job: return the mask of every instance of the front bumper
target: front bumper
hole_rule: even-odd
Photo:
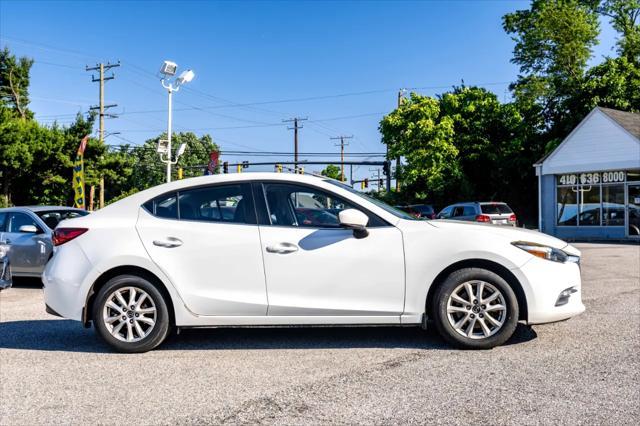
[[[7,252],[3,251],[6,254],[0,258],[0,291],[12,287],[12,278],[9,259]]]
[[[518,270],[522,283],[527,283],[525,290],[527,300],[528,324],[537,324],[553,322],[564,320],[580,314],[585,311],[581,296],[581,283],[580,268],[578,264],[573,262],[561,263],[537,258],[533,258]]]

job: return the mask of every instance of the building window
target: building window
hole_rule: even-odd
[[[625,189],[624,185],[602,185],[602,225],[607,226],[624,226],[625,222]]]
[[[577,189],[576,185],[571,187],[558,187],[557,194],[557,223],[561,226],[577,226],[577,215],[578,211],[577,206]]]
[[[640,177],[637,171],[609,171],[605,172],[593,172],[577,174],[556,175],[557,191],[557,226],[624,226],[626,210],[625,199],[625,182],[636,176]]]
[[[579,226],[600,226],[601,207],[600,198],[600,185],[589,185],[587,186],[581,186],[579,190],[581,201],[580,199],[579,212],[580,210],[579,219]]]

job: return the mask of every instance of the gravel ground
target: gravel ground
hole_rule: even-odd
[[[583,298],[588,311],[569,321],[529,328],[521,325],[508,345],[488,351],[462,351],[449,349],[433,331],[427,333],[411,328],[334,328],[190,330],[174,337],[156,351],[139,355],[114,354],[95,335],[93,329],[84,329],[77,323],[45,315],[40,287],[24,283],[0,294],[0,424],[306,424],[428,424],[635,424],[640,416],[640,245],[577,244],[583,252]]]

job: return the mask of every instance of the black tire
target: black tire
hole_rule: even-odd
[[[96,296],[93,306],[92,319],[95,327],[98,333],[105,341],[119,352],[130,353],[140,353],[149,351],[155,348],[165,340],[170,330],[170,321],[169,312],[164,297],[157,287],[146,279],[135,275],[120,275],[109,280],[99,291]],[[117,290],[126,287],[132,287],[144,291],[151,300],[155,306],[155,323],[146,336],[139,340],[129,342],[121,340],[113,336],[107,327],[103,318],[103,311],[110,295]]]
[[[480,268],[466,268],[452,272],[436,290],[432,302],[431,311],[435,325],[440,335],[450,344],[458,348],[467,349],[490,349],[506,342],[513,334],[517,325],[519,310],[517,299],[513,290],[507,282],[497,274],[488,270]],[[486,337],[471,338],[458,332],[450,322],[447,311],[448,300],[457,287],[469,281],[481,281],[489,284],[499,291],[507,311],[502,314],[502,326],[493,334]],[[467,329],[472,328],[472,335],[477,330],[476,335],[483,331],[481,325],[473,326],[468,322]],[[487,313],[482,311],[485,324],[489,324],[486,317]],[[459,319],[467,314],[461,313]],[[475,307],[470,305],[472,309]]]

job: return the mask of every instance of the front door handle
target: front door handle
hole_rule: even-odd
[[[279,243],[272,246],[268,246],[266,247],[266,251],[270,253],[285,254],[292,253],[298,251],[298,246],[292,243],[282,242],[283,243]]]
[[[178,247],[182,245],[183,243],[180,239],[173,237],[167,237],[167,239],[165,240],[155,240],[154,239],[153,244],[160,247],[171,248]]]

